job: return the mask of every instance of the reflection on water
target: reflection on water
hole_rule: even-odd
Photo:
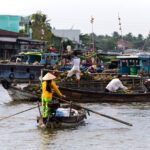
[[[120,119],[133,124],[133,127],[129,127],[125,125],[107,118],[99,116],[95,114],[91,113],[85,121],[85,124],[76,128],[72,129],[56,130],[45,130],[37,128],[36,119],[37,115],[39,115],[38,109],[34,109],[2,121],[0,121],[0,146],[2,150],[47,150],[51,149],[56,150],[101,150],[128,150],[126,149],[135,150],[150,150],[150,126],[149,122],[150,118],[150,103],[141,104],[139,103],[133,103],[131,104],[84,104],[84,106],[94,110]],[[5,104],[1,102],[0,109],[0,118],[8,116],[14,114],[23,110],[28,109],[37,105],[36,103],[22,103],[13,102]]]

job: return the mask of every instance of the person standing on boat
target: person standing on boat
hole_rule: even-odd
[[[118,90],[122,89],[123,90],[127,90],[128,88],[122,84],[121,80],[122,76],[123,75],[118,75],[117,78],[111,80],[108,84],[105,89],[105,92],[116,92]]]
[[[76,76],[77,82],[79,87],[80,77],[80,64],[81,60],[80,59],[77,55],[77,51],[75,51],[74,54],[74,56],[71,63],[72,63],[73,66],[71,70],[68,72],[67,77],[67,78],[70,77],[75,74]]]
[[[52,102],[53,92],[56,92],[59,96],[64,97],[65,97],[60,91],[57,86],[54,80],[56,77],[50,73],[48,73],[41,79],[43,80],[42,85],[42,112],[43,122],[45,123],[49,115],[50,109],[48,105]]]
[[[47,56],[45,62],[44,67],[47,68],[51,65],[51,57],[49,56]]]

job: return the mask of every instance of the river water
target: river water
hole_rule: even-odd
[[[97,115],[92,113],[88,116],[84,124],[76,128],[71,129],[55,130],[53,131],[40,129],[37,127],[36,118],[39,114],[38,110],[37,108],[20,114],[5,120],[0,121],[0,149],[3,150],[51,150],[49,149],[58,150],[120,150],[150,150],[150,103],[141,104],[139,103],[134,103],[130,104],[84,104],[84,106],[94,110],[120,119],[133,124],[133,128],[120,123]],[[30,108],[38,105],[35,103],[12,102],[10,97],[8,96],[7,91],[3,89],[0,84],[0,118],[2,118]]]

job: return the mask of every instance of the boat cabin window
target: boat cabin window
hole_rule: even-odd
[[[129,66],[134,66],[134,60],[129,60]]]
[[[23,55],[15,55],[10,58],[10,62],[16,62],[16,59],[19,58],[21,59],[21,62],[26,62],[28,58],[27,56]]]
[[[144,66],[148,66],[149,65],[149,61],[147,60],[142,60],[143,67]]]
[[[41,65],[46,64],[47,57],[50,57],[49,61],[50,59],[50,64],[52,65],[56,64],[56,63],[58,59],[58,55],[56,54],[46,53],[48,54],[43,54],[41,58],[42,58],[40,62],[40,64],[43,64]]]
[[[127,64],[128,60],[122,60],[121,63],[122,63],[122,67],[127,67]]]
[[[26,62],[30,64],[36,62],[40,62],[41,60],[41,56],[39,55],[30,55],[29,54],[28,59]]]
[[[51,56],[51,59],[56,60],[57,60],[57,56]]]

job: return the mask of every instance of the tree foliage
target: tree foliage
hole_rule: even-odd
[[[87,34],[81,34],[80,37],[81,42],[82,40],[82,45],[84,45],[85,49],[89,49],[92,48],[93,44],[92,38],[94,37],[94,46],[96,49],[109,50],[116,50],[117,48],[117,40],[118,42],[121,38],[122,39],[130,43],[131,43],[133,49],[140,49],[149,50],[150,48],[150,37],[145,38],[145,40],[141,33],[137,37],[132,35],[132,33],[125,34],[122,38],[118,32],[114,31],[112,34],[112,36],[106,35]],[[52,45],[56,47],[56,49],[65,49],[67,44],[71,45],[73,47],[76,45],[71,42],[72,41],[63,41],[62,43],[62,39],[53,35],[51,31],[51,29],[50,20],[48,20],[47,15],[44,14],[40,11],[38,11],[30,16],[31,20],[32,36],[32,38],[38,40],[42,40],[47,41],[47,48],[51,46]]]
[[[32,36],[32,38],[35,39],[41,40],[50,41],[50,39],[52,36],[50,23],[48,22],[51,20],[47,20],[47,16],[45,14],[41,14],[43,13],[39,11],[39,12],[36,13],[31,15],[31,21],[32,33],[33,31]]]
[[[150,39],[149,35],[148,37],[144,39],[145,38],[141,35],[143,34],[139,34],[137,37],[132,35],[132,33],[129,33],[125,35],[122,37],[120,36],[118,32],[114,31],[112,34],[112,36],[104,35],[97,35],[99,36],[95,35],[94,37],[95,45],[96,49],[109,50],[116,50],[117,48],[117,40],[118,42],[121,38],[122,39],[130,43],[131,44],[131,48],[136,49],[143,49],[144,46],[144,50],[146,50],[150,49]],[[80,37],[80,38],[84,45],[86,45],[88,47],[90,46],[91,40],[91,35],[86,34],[82,34]]]

